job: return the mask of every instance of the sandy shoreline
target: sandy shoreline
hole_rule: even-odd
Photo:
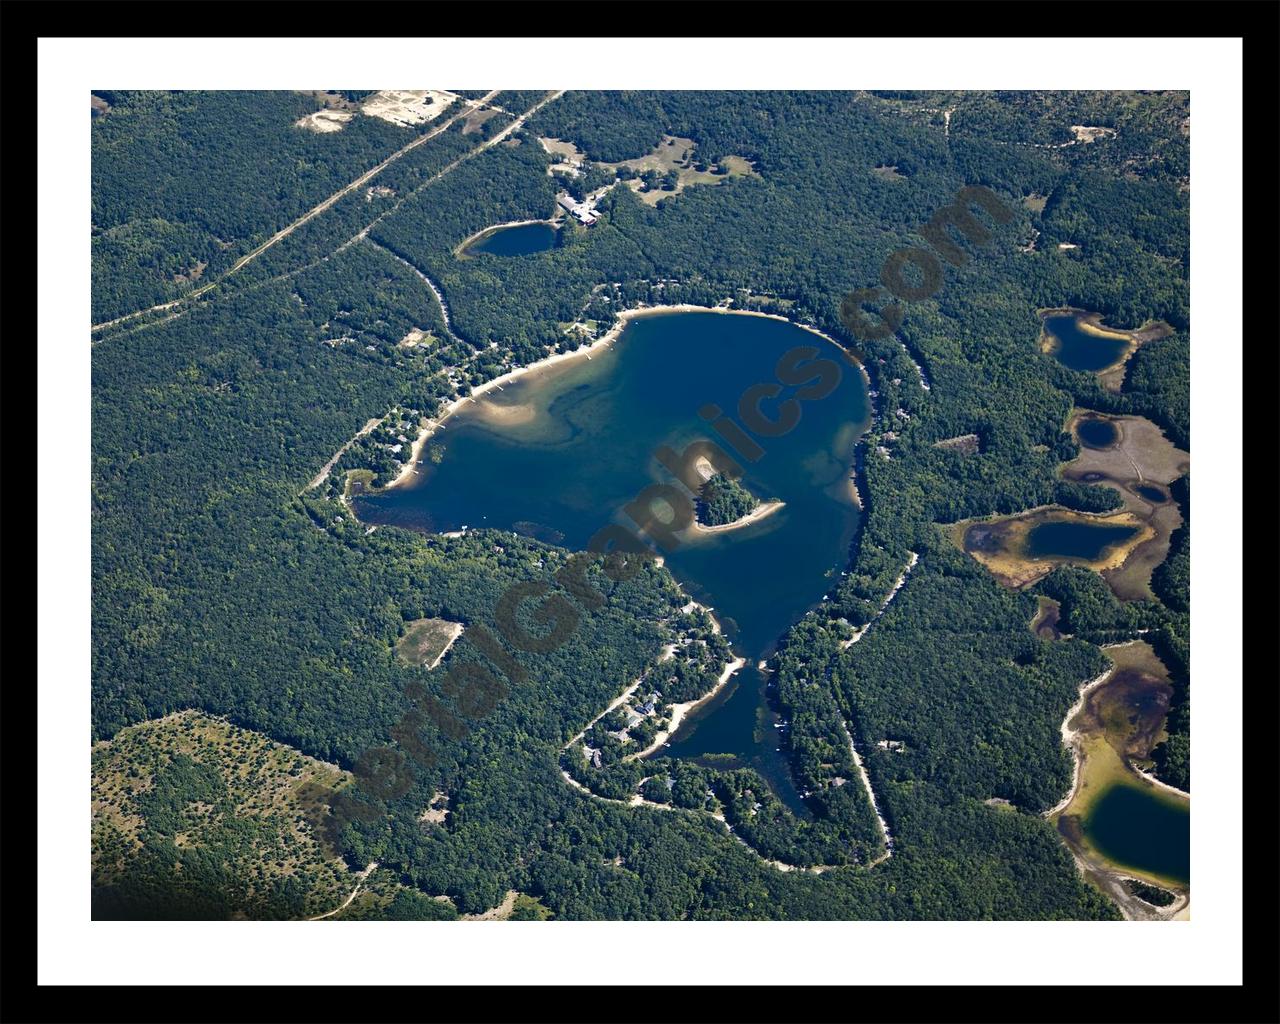
[[[718,694],[732,676],[747,663],[745,658],[736,657],[726,665],[715,685],[708,693],[692,701],[673,705],[671,719],[667,728],[655,735],[650,745],[641,751],[627,755],[624,760],[632,760],[646,757],[666,742],[678,729],[685,717]],[[580,732],[563,745],[562,749],[568,749],[583,739],[586,733],[599,721],[630,698],[642,684],[647,674],[643,673],[603,710],[589,721]],[[691,600],[680,609],[685,612],[700,609],[707,613],[712,623],[713,632],[719,634],[721,629],[711,610],[695,601]],[[674,656],[676,645],[672,643],[665,646],[658,660],[659,664],[671,660]],[[564,773],[577,788],[587,789]]]
[[[503,229],[534,224],[545,224],[553,227],[558,226],[561,220],[553,218],[551,219],[532,219],[520,220],[491,225],[469,236],[456,246],[453,251],[454,258],[468,258],[463,255],[467,247],[486,236]]]
[[[685,717],[715,697],[728,682],[731,677],[747,663],[745,658],[737,657],[726,665],[715,685],[708,693],[694,701],[673,705],[670,722],[666,729],[656,734],[651,744],[645,750],[629,755],[627,759],[641,759],[651,754],[667,742],[679,729]]]
[[[649,755],[666,743],[678,730],[684,719],[693,711],[708,702],[720,692],[734,674],[747,664],[746,658],[736,657],[725,666],[714,687],[706,694],[692,701],[673,705],[670,723],[667,728],[656,734],[650,745],[642,751],[627,755],[626,760],[641,759]],[[711,620],[713,633],[721,634],[721,628],[711,609],[691,599],[681,610],[686,612],[696,609],[704,611]]]
[[[1189,792],[1180,789],[1160,779],[1154,775],[1137,767],[1130,763],[1128,766],[1144,779],[1159,789],[1163,790],[1186,800],[1190,800],[1191,796]]]
[[[613,701],[602,711],[587,723],[581,731],[567,742],[562,749],[567,749],[584,738],[586,732],[590,730],[596,723],[622,704],[634,694],[645,678],[645,674],[643,673],[634,681]],[[658,664],[670,660],[674,656],[675,644],[666,644],[658,660]]]
[[[786,506],[784,501],[777,500],[768,502],[763,502],[745,516],[730,523],[714,526],[705,526],[695,521],[681,532],[684,537],[695,538],[740,529],[766,518]]]
[[[475,403],[479,398],[495,388],[501,390],[502,385],[510,383],[529,373],[566,361],[589,356],[592,351],[605,346],[612,342],[620,331],[612,331],[593,342],[568,352],[557,353],[531,364],[513,369],[476,387],[467,395],[456,398],[447,404],[443,412],[436,418],[427,420],[413,444],[410,461],[404,465],[396,477],[384,490],[389,490],[401,484],[410,475],[414,473],[425,443],[438,429],[442,429],[445,421],[468,403]]]
[[[1069,805],[1077,794],[1080,783],[1082,763],[1082,754],[1079,741],[1081,735],[1079,731],[1071,728],[1069,724],[1083,709],[1090,693],[1105,682],[1115,672],[1115,667],[1112,663],[1103,673],[1084,684],[1080,690],[1078,699],[1068,711],[1060,727],[1064,745],[1071,751],[1073,762],[1073,775],[1072,784],[1066,796],[1057,805],[1043,813],[1045,818],[1052,819]]]
[[[618,338],[632,320],[642,317],[685,312],[706,312],[730,315],[763,317],[784,322],[822,338],[855,361],[866,377],[866,371],[851,353],[828,335],[815,328],[801,324],[780,315],[753,310],[740,310],[684,304],[641,306],[620,312],[613,327],[594,341],[567,352],[559,352],[527,365],[513,369],[477,387],[467,395],[456,398],[447,404],[443,412],[437,418],[428,420],[413,445],[410,459],[384,491],[402,485],[404,481],[417,472],[416,467],[426,442],[438,429],[442,429],[444,422],[467,403],[475,401],[491,390],[513,382],[526,374],[574,359],[589,358],[593,351],[606,347]]]

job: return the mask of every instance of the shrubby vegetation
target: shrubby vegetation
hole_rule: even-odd
[[[453,736],[420,722],[419,738],[435,755],[406,792],[332,835],[353,869],[379,860],[413,893],[449,896],[460,914],[484,912],[514,887],[562,918],[1114,918],[1116,908],[1083,882],[1041,811],[1064,794],[1071,768],[1057,729],[1079,686],[1104,664],[1095,645],[1144,629],[1174,673],[1187,663],[1185,540],[1154,582],[1161,600],[1120,604],[1092,573],[1061,568],[1036,589],[1060,599],[1069,641],[1043,642],[1027,629],[1035,600],[1003,589],[944,538],[937,524],[1055,502],[1100,507],[1106,490],[1064,487],[1057,471],[1075,447],[1061,429],[1072,406],[1148,414],[1186,445],[1185,94],[862,96],[846,93],[570,93],[539,111],[526,131],[430,180],[480,139],[451,129],[387,169],[394,197],[349,196],[173,321],[103,334],[93,356],[93,727],[96,738],[183,707],[203,708],[350,769],[365,749],[391,742],[413,682],[436,694],[447,666],[486,657],[464,634],[435,671],[398,664],[393,648],[406,622],[431,616],[492,628],[495,600],[511,582],[553,578],[565,551],[491,530],[452,540],[357,524],[336,497],[346,469],[370,468],[362,450],[313,492],[305,485],[369,418],[430,412],[439,399],[567,344],[572,322],[606,329],[616,310],[642,302],[714,303],[751,292],[784,300],[789,316],[851,342],[839,309],[849,289],[875,286],[881,265],[966,183],[989,185],[1016,214],[928,299],[908,303],[897,335],[862,345],[875,408],[860,463],[865,516],[846,575],[778,647],[775,698],[789,725],[786,748],[810,816],[785,813],[760,777],[657,759],[583,768],[582,783],[618,800],[668,791],[671,809],[634,808],[593,799],[563,782],[560,749],[630,681],[657,666],[668,619],[687,599],[656,564],[625,584],[594,576],[606,600],[555,653],[518,656],[529,674],[489,713]],[[291,127],[315,102],[289,94],[128,96],[95,124],[95,227],[120,231],[122,255],[95,255],[95,321],[172,295],[160,276],[202,254],[206,235],[232,244],[209,274],[413,135],[362,119],[323,137]],[[492,223],[549,216],[557,187],[535,135],[572,139],[593,159],[614,161],[646,154],[665,133],[693,138],[703,160],[743,154],[760,174],[688,190],[651,208],[624,187],[604,197],[602,222],[526,259],[454,258],[454,246]],[[1123,327],[1163,318],[1177,331],[1138,350],[1118,396],[1038,351],[1039,307],[1089,307]],[[846,761],[845,724],[858,744],[894,840],[894,855],[870,871],[850,864],[819,875],[769,868],[760,854],[806,863],[864,862],[878,853],[878,827]],[[1159,770],[1172,781],[1185,763],[1184,689]],[[1116,126],[1118,137],[1058,148],[1072,123]],[[171,774],[174,802],[209,789],[211,781],[183,765]],[[419,820],[437,789],[450,799],[446,824]],[[190,894],[192,916],[230,913],[226,901]],[[968,432],[981,440],[971,456],[933,446]],[[454,324],[447,334],[435,298],[415,269],[440,286]],[[891,606],[876,618],[913,552],[920,560]],[[167,847],[138,877],[162,878],[172,865]],[[195,168],[185,156],[197,144],[224,157]],[[411,329],[432,331],[433,344],[398,347]],[[430,908],[407,895],[393,912],[411,917]],[[982,801],[1003,796],[1024,813],[996,813]],[[118,271],[139,252],[159,270]],[[849,624],[873,626],[846,651]],[[675,685],[706,683],[692,667]],[[722,810],[734,836],[706,812]]]

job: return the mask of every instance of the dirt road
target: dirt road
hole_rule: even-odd
[[[460,119],[481,108],[501,90],[493,90],[480,99],[465,101],[460,111],[431,131],[419,136],[347,185],[324,200],[246,255],[242,257],[217,279],[174,301],[140,310],[100,324],[92,325],[91,331],[103,329],[149,313],[168,309],[191,300],[212,288],[217,281],[225,279],[278,243],[298,228],[331,207],[344,197],[365,184],[387,167],[414,149],[444,132]]]

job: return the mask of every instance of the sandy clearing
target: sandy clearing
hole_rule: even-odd
[[[417,276],[428,288],[433,294],[438,304],[442,317],[447,337],[452,341],[465,344],[461,338],[453,331],[452,320],[447,303],[441,290],[429,276],[414,264],[388,249],[366,235],[362,240],[370,246],[379,250],[403,265]],[[403,338],[400,344],[404,344]]]
[[[699,523],[695,520],[690,526],[679,532],[680,537],[690,539],[741,529],[767,518],[785,506],[785,502],[778,500],[761,503],[747,515],[730,523],[713,526],[706,526]]]
[[[464,627],[462,623],[453,623],[450,631],[450,635],[443,648],[430,665],[426,666],[429,671],[437,667],[449,650],[464,631]]]
[[[319,133],[329,133],[341,131],[354,116],[351,112],[339,110],[322,109],[304,117],[295,122],[295,126]]]
[[[516,899],[519,895],[518,890],[508,890],[501,904],[480,914],[470,915],[460,915],[458,920],[467,921],[484,921],[507,920],[514,909]]]
[[[429,331],[418,329],[412,329],[397,343],[398,347],[405,348],[413,348],[427,340],[431,335]]]
[[[363,114],[406,127],[429,122],[435,119],[459,97],[454,93],[441,90],[383,90],[366,99],[361,108]],[[478,107],[468,111],[468,116],[472,116]]]

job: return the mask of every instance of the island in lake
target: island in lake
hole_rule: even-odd
[[[1184,91],[435,90],[95,90],[91,97],[92,492],[91,734],[92,760],[91,877],[94,919],[343,920],[1167,920],[1191,913],[1189,95]]]

